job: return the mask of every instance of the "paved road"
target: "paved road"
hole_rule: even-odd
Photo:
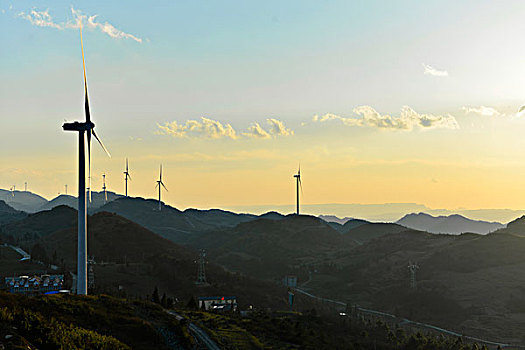
[[[209,350],[221,350],[219,346],[209,337],[207,333],[202,330],[201,328],[190,322],[189,327],[190,333],[201,343]],[[174,311],[168,310],[164,310],[169,314],[175,317],[179,322],[185,318]]]
[[[30,260],[31,258],[30,254],[29,254],[22,249],[22,248],[11,245],[8,245],[8,247],[9,247],[21,255],[22,255],[22,258],[19,260]]]
[[[500,343],[469,336],[445,329],[432,325],[409,320],[402,317],[402,321],[398,324],[403,325],[411,325],[434,330],[451,336],[456,336],[471,340],[476,342],[483,343],[488,345],[499,346],[503,348],[509,348],[512,346],[510,344]],[[346,303],[345,303],[331,299],[323,298],[314,295],[298,288],[294,288],[295,291],[316,299],[326,302],[333,303],[337,305],[346,307]],[[392,314],[386,313],[380,311],[368,309],[357,307],[358,311],[375,315],[385,317],[396,319],[398,317]],[[525,348],[519,345],[518,348]]]

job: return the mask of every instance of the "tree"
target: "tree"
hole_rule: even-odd
[[[152,299],[153,302],[158,304],[160,303],[159,292],[157,286],[155,286],[155,288],[153,292]]]
[[[194,297],[192,296],[189,301],[187,305],[188,308],[194,310],[195,310],[199,307],[198,306],[196,302]]]
[[[166,307],[167,305],[166,297],[166,293],[163,293],[160,303],[163,307]]]

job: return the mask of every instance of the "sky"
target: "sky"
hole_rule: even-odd
[[[304,204],[343,203],[419,203],[432,208],[459,209],[500,208],[525,209],[525,111],[518,112],[525,103],[525,1],[473,1],[165,1],[145,2],[133,1],[0,1],[0,188],[24,187],[49,199],[68,189],[70,194],[77,191],[77,134],[61,130],[64,121],[83,120],[83,79],[78,21],[82,21],[91,113],[97,132],[113,156],[109,159],[97,144],[92,145],[92,189],[101,190],[103,172],[109,189],[123,194],[125,157],[129,158],[131,178],[129,190],[132,196],[155,197],[159,165],[163,165],[163,179],[169,191],[162,195],[168,204],[181,208],[220,208],[294,204],[295,195],[294,173],[301,167]]]

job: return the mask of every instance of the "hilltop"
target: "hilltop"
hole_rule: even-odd
[[[38,211],[47,201],[46,199],[38,195],[28,191],[18,191],[20,190],[11,191],[0,189],[0,199],[16,210],[28,212],[30,213]]]
[[[158,234],[175,242],[180,243],[185,243],[194,239],[194,236],[203,232],[234,226],[241,222],[252,220],[256,216],[248,214],[238,214],[217,209],[205,210],[189,209],[182,211],[167,205],[162,204],[162,210],[158,211],[158,201],[152,199],[132,198],[120,198],[105,205],[97,210],[99,212],[103,211],[112,212],[134,221]]]
[[[506,226],[498,222],[476,221],[457,214],[446,216],[439,216],[437,217],[421,212],[417,214],[416,213],[408,214],[396,222],[399,224],[409,228],[435,233],[455,234],[468,233],[486,234],[505,227]]]

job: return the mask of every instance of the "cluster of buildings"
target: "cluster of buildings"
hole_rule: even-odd
[[[198,297],[198,305],[199,309],[203,309],[207,311],[215,311],[219,312],[226,311],[233,311],[237,310],[237,301],[235,296],[216,296],[212,297]]]
[[[64,275],[53,275],[46,274],[42,275],[9,277],[5,277],[5,289],[12,293],[17,293],[29,295],[46,294],[50,294],[57,293],[63,289],[64,279]]]

